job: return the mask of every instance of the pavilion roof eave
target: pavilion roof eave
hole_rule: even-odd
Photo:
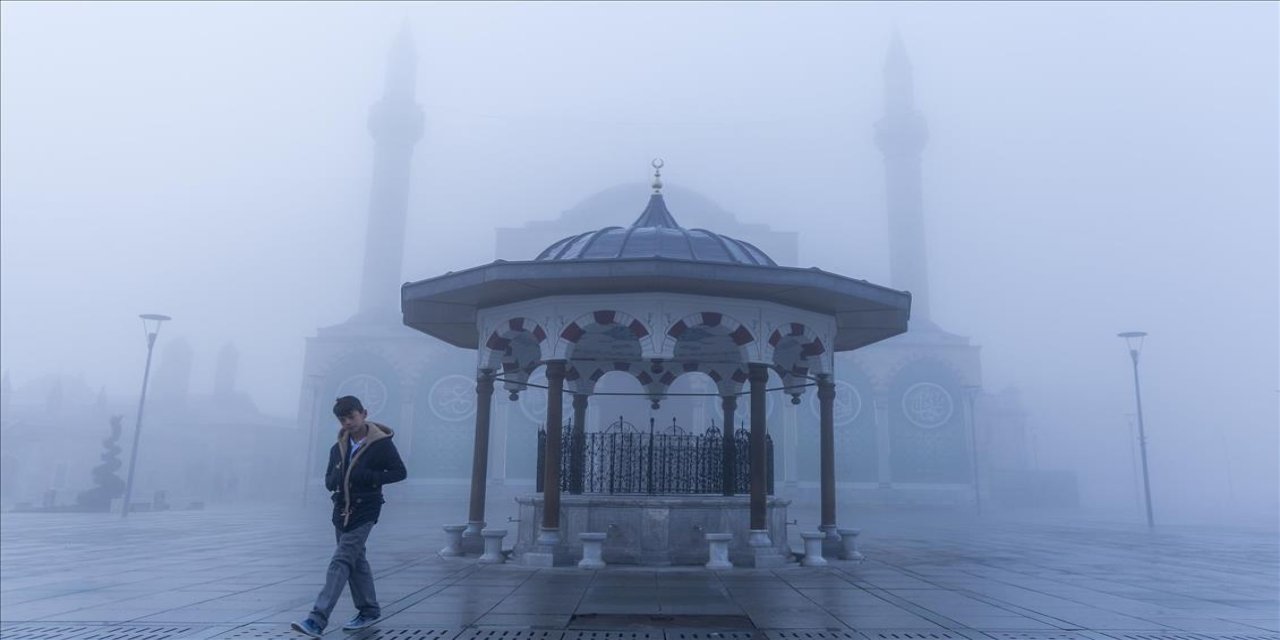
[[[663,292],[761,300],[835,316],[837,320],[836,352],[854,349],[906,332],[911,294],[816,269],[694,261],[663,258],[556,261],[497,262],[402,285],[402,312],[405,325],[459,347],[477,349],[479,341],[475,321],[479,309],[558,295]]]

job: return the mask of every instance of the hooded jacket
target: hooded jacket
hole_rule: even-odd
[[[342,531],[348,531],[369,522],[377,522],[383,502],[382,485],[403,481],[408,474],[392,439],[394,432],[387,426],[369,420],[367,436],[353,455],[349,455],[350,442],[347,435],[340,431],[337,442],[331,447],[325,478],[326,488],[332,492],[333,508],[333,525]]]

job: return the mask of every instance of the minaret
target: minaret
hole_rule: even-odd
[[[411,161],[414,149],[423,132],[423,111],[416,101],[416,62],[411,33],[406,22],[390,51],[382,97],[371,108],[368,126],[375,143],[370,201],[358,319],[366,321],[390,321],[398,324],[400,306],[399,289],[402,282],[402,268]]]
[[[885,158],[886,200],[890,241],[890,286],[912,292],[911,326],[915,329],[931,326],[928,291],[927,257],[922,206],[921,155],[928,138],[927,128],[923,117],[915,108],[911,65],[899,34],[895,30],[884,65],[885,103],[884,116],[876,123],[876,141]]]

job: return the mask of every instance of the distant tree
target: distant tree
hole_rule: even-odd
[[[121,435],[123,416],[117,415],[110,418],[111,434],[103,440],[104,452],[101,457],[102,463],[92,470],[92,476],[96,486],[88,491],[81,492],[77,497],[77,503],[81,509],[91,511],[106,511],[110,509],[112,499],[123,496],[126,483],[115,473],[122,465],[119,456],[121,448],[115,444]]]

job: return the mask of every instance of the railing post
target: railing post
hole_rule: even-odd
[[[647,479],[647,492],[650,496],[654,494],[654,476],[653,472],[654,456],[654,418],[650,416],[650,424],[648,442]]]
[[[737,404],[737,397],[732,395],[722,396],[722,407],[724,423],[723,428],[722,477],[722,493],[726,496],[731,496],[735,494],[736,484],[736,458],[734,430],[733,426]]]

